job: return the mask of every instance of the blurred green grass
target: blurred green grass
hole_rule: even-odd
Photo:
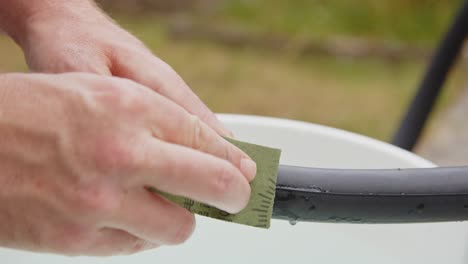
[[[445,30],[448,22],[461,4],[461,0],[364,0],[360,1],[338,0],[304,0],[284,1],[252,0],[228,0],[223,2],[219,10],[212,18],[214,23],[225,23],[240,26],[247,30],[265,32],[285,32],[294,35],[317,38],[318,39],[331,36],[339,35],[363,37],[381,40],[389,40],[407,42],[424,46],[434,43],[435,37]]]
[[[152,13],[136,15],[114,12],[113,16],[120,24],[143,40],[155,53],[171,65],[212,110],[219,112],[264,115],[302,120],[345,129],[385,140],[391,136],[417,85],[425,66],[425,61],[408,60],[395,63],[376,58],[356,59],[319,56],[302,56],[244,48],[235,49],[204,41],[182,41],[169,38],[164,26],[166,21],[164,16]],[[274,30],[321,37],[335,34],[360,35],[384,39],[388,38],[431,45],[438,39],[454,10],[454,1],[443,1],[446,5],[438,1],[421,1],[434,5],[432,12],[421,10],[402,0],[395,1],[405,12],[397,8],[388,8],[392,5],[390,1],[363,1],[365,10],[373,9],[372,15],[361,15],[359,3],[348,1],[287,1],[270,2],[262,0],[248,1],[227,1],[216,14],[202,19],[217,21],[221,24],[232,23],[250,30]],[[0,36],[0,71],[22,71],[26,69],[19,49],[4,36]],[[460,85],[460,73],[454,72],[439,108],[443,108],[455,96]],[[333,5],[336,13],[328,14],[319,6]],[[410,13],[418,12],[415,19],[411,21]]]
[[[303,120],[341,128],[385,140],[390,138],[417,86],[426,65],[426,61],[410,60],[393,63],[378,58],[362,59],[339,58],[326,56],[306,56],[298,58],[295,54],[285,54],[246,48],[234,49],[204,41],[194,41],[172,40],[165,33],[162,21],[155,16],[141,16],[137,19],[133,17],[121,16],[116,19],[125,27],[142,39],[156,54],[173,66],[192,88],[214,111],[219,112],[265,115]],[[444,108],[456,94],[461,81],[458,73],[454,72],[451,79],[439,105],[439,109]]]

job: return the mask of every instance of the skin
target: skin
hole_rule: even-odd
[[[91,0],[3,0],[0,4],[0,14],[7,14],[5,18],[0,18],[0,23],[8,34],[17,42],[24,51],[26,60],[32,71],[50,73],[85,72],[129,78],[146,86],[177,103],[191,113],[198,116],[220,134],[224,136],[232,136],[232,133],[225,128],[187,85],[179,75],[166,63],[151,53],[142,42],[121,28],[102,12],[96,6]]]
[[[162,191],[193,198],[232,213],[242,210],[247,204],[250,194],[249,183],[257,173],[255,163],[244,153],[221,137],[231,135],[170,67],[152,54],[141,42],[117,26],[89,1],[59,0],[1,0],[0,5],[0,25],[23,49],[31,70],[48,73],[0,74],[0,246],[70,255],[108,255],[133,253],[163,245],[179,244],[187,240],[193,231],[195,222],[191,213],[159,196],[148,192],[144,187],[153,186]]]

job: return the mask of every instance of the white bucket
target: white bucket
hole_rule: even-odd
[[[130,264],[179,263],[282,263],[377,263],[381,264],[410,263],[438,264],[443,263],[457,264],[463,263],[467,249],[467,225],[461,222],[448,223],[381,225],[332,224],[299,222],[295,227],[284,221],[273,220],[270,230],[264,230],[227,223],[197,216],[197,228],[191,239],[182,246],[172,247],[165,247],[131,256],[104,258],[92,258],[82,257],[72,258],[46,254],[38,254],[0,248],[0,264],[60,264],[64,263],[77,264]],[[344,131],[306,123],[281,119],[236,115],[220,115],[220,119],[236,134],[237,139],[283,149],[281,160],[281,164],[334,168],[386,168],[433,167],[433,164],[415,155],[385,143]]]

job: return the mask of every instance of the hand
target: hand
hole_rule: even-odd
[[[0,74],[0,246],[75,255],[102,255],[130,253],[167,244],[177,244],[187,240],[194,227],[194,218],[191,213],[161,197],[145,190],[144,186],[153,186],[159,190],[196,199],[232,213],[238,212],[247,204],[250,193],[249,181],[255,176],[255,165],[244,153],[229,143],[198,118],[166,98],[130,80],[79,73],[53,75],[39,74]]]
[[[146,86],[177,103],[191,113],[198,116],[222,136],[233,136],[219,121],[215,116],[192,91],[178,74],[167,64],[152,53],[143,43],[120,27],[88,1],[60,1],[54,0],[60,4],[38,8],[34,13],[28,16],[20,43],[24,51],[28,64],[33,71],[51,73],[78,72],[87,72],[128,78]]]

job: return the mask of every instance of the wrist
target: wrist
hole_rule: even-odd
[[[89,13],[97,8],[92,0],[39,0],[35,1],[27,0],[0,0],[4,3],[0,3],[0,27],[22,47],[27,40],[28,36],[37,23],[46,23],[51,22],[60,23],[59,21],[71,20]]]

